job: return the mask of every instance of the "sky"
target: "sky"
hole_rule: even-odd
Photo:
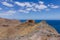
[[[23,20],[28,20],[26,19],[30,20],[28,19],[37,20],[60,20],[60,0],[0,0],[0,18],[14,19]]]

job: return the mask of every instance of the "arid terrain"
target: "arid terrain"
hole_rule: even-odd
[[[42,21],[39,23],[34,23],[36,22],[32,20],[28,20],[25,22],[21,22],[17,20],[12,20],[8,19],[0,18],[0,40],[60,40],[60,36],[58,32],[51,26],[47,23],[45,22],[47,21]]]

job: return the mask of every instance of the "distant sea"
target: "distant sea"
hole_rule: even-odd
[[[60,20],[45,20],[47,23],[56,29],[59,34],[60,32]],[[35,20],[36,24],[37,23],[41,22],[41,20]],[[21,22],[25,22],[27,20],[20,20]]]

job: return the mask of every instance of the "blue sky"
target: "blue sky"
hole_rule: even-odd
[[[60,0],[56,1],[58,0],[0,0],[0,17],[2,18],[15,19],[23,20],[27,19],[40,20],[60,20]]]

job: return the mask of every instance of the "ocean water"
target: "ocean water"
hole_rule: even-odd
[[[56,29],[58,32],[59,34],[60,32],[60,20],[47,20],[46,22]]]
[[[47,23],[56,29],[59,34],[60,32],[60,20],[45,20]],[[41,20],[35,20],[36,24],[37,23],[41,22]],[[25,22],[27,20],[20,20],[21,22]]]

